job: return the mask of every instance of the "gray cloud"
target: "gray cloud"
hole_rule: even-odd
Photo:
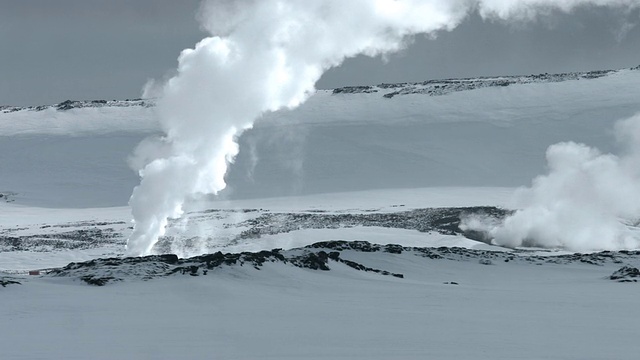
[[[0,0],[0,104],[29,105],[59,102],[68,99],[116,99],[139,97],[142,87],[149,78],[159,78],[176,68],[178,54],[183,48],[191,47],[205,35],[195,20],[199,0],[176,1],[172,0],[56,0]],[[640,64],[640,27],[636,26],[640,19],[638,12],[625,13],[615,10],[593,7],[579,10],[572,14],[554,14],[541,20],[518,27],[494,22],[484,22],[476,15],[451,32],[441,33],[436,40],[416,37],[413,45],[400,54],[390,56],[389,61],[358,57],[327,73],[317,85],[321,88],[388,82],[415,81],[437,78],[540,73],[627,67]]]
[[[176,67],[178,54],[182,49],[191,46],[204,36],[195,20],[195,13],[200,1],[142,0],[131,1],[113,0],[109,1],[69,0],[48,1],[42,0],[24,0],[20,1],[0,0],[0,98],[0,104],[27,105],[58,102],[67,99],[121,98],[138,97],[147,78],[159,77]]]
[[[346,83],[368,85],[388,82],[419,81],[438,78],[533,74],[622,68],[640,65],[640,27],[634,25],[640,22],[638,11],[623,13],[619,10],[592,7],[577,10],[571,14],[554,13],[533,23],[513,25],[483,20],[476,14],[453,31],[441,33],[435,40],[417,36],[413,45],[401,53],[390,56],[388,62],[361,56],[346,62],[342,67],[328,71],[318,84],[318,88],[332,88]]]

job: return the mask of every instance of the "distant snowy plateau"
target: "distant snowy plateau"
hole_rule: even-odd
[[[515,191],[548,171],[544,153],[550,145],[565,141],[583,143],[609,154],[621,151],[613,132],[615,122],[640,113],[640,67],[612,71],[446,80],[320,90],[298,109],[267,114],[239,138],[240,152],[226,177],[228,187],[217,196],[191,200],[182,219],[172,219],[166,235],[154,246],[155,256],[124,258],[124,246],[132,228],[128,197],[139,182],[135,149],[143,139],[161,135],[153,100],[66,101],[52,106],[23,107],[0,106],[0,359],[611,359],[637,359],[640,353],[638,340],[640,251],[636,249],[576,253],[565,248],[497,247],[486,234],[459,226],[465,217],[477,215],[498,221],[518,210],[511,199]]]

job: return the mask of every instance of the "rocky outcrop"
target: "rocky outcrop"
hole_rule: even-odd
[[[78,263],[72,263],[62,268],[50,270],[45,276],[74,278],[91,285],[101,286],[120,281],[146,280],[171,276],[213,276],[217,270],[225,268],[247,268],[259,271],[271,264],[279,264],[298,269],[318,271],[331,271],[337,266],[346,266],[346,269],[371,273],[398,278],[404,278],[403,274],[367,265],[368,254],[379,253],[374,258],[389,257],[389,263],[403,260],[393,257],[402,257],[406,256],[422,258],[426,261],[471,261],[481,265],[520,264],[528,265],[563,264],[579,263],[588,266],[599,266],[626,261],[636,261],[640,256],[640,251],[604,252],[589,254],[545,255],[533,255],[526,251],[495,251],[477,250],[455,247],[423,248],[419,247],[404,247],[396,244],[380,245],[362,241],[324,241],[301,248],[288,250],[276,249],[256,252],[226,253],[219,252],[183,259],[171,254],[140,257],[99,259]],[[612,274],[610,280],[629,282],[640,276],[640,272],[637,268],[625,267]]]
[[[3,277],[1,278],[0,279],[0,284],[3,288],[9,285],[20,285],[22,284],[18,281],[8,278]]]
[[[640,270],[637,268],[629,266],[624,266],[618,270],[613,273],[608,279],[613,280],[619,282],[638,282],[638,278],[640,278]]]
[[[603,77],[617,72],[620,70],[599,70],[595,71],[554,74],[541,74],[521,76],[505,76],[435,80],[413,83],[385,83],[373,86],[349,86],[333,89],[333,94],[358,94],[381,93],[384,98],[392,98],[399,95],[416,94],[424,94],[430,96],[441,96],[456,92],[491,87],[504,87],[519,84],[563,82],[573,80],[585,80]],[[24,107],[0,105],[0,113],[7,113],[19,111],[43,111],[49,109],[64,111],[81,108],[116,107],[155,107],[155,99],[127,99],[125,100],[67,100],[57,104]],[[635,71],[640,70],[640,66],[629,69]]]
[[[331,271],[331,263],[339,263],[358,271],[369,272],[403,279],[403,275],[367,266],[351,260],[343,258],[340,251],[330,251],[322,250],[323,242],[308,247],[286,251],[279,249],[268,250],[257,252],[227,253],[218,252],[184,259],[180,259],[174,254],[140,257],[97,259],[85,262],[71,263],[65,267],[49,271],[47,276],[76,278],[90,285],[102,286],[114,282],[126,280],[148,280],[154,278],[178,275],[185,275],[194,276],[207,275],[209,271],[224,267],[250,267],[256,270],[261,270],[267,263],[281,263],[297,268],[324,271]],[[366,242],[359,242],[349,247],[354,250],[381,249]],[[327,242],[326,246],[330,248],[333,244]]]

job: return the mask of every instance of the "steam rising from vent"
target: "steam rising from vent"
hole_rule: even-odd
[[[142,183],[135,188],[130,200],[135,226],[127,246],[127,255],[148,255],[160,236],[164,234],[168,219],[181,217],[185,201],[199,194],[216,194],[226,187],[224,178],[228,165],[238,153],[237,138],[265,113],[284,108],[294,109],[314,93],[314,84],[327,69],[340,65],[344,59],[361,54],[375,56],[402,49],[414,34],[453,30],[471,11],[478,11],[485,17],[508,19],[531,19],[540,10],[558,9],[566,12],[579,5],[639,6],[640,0],[387,0],[211,0],[203,4],[200,18],[202,25],[214,36],[203,39],[192,49],[185,50],[180,54],[177,74],[164,85],[157,109],[160,122],[165,134],[164,138],[147,140],[135,151]]]
[[[574,251],[610,250],[640,248],[640,230],[638,226],[640,211],[640,114],[616,124],[616,135],[624,150],[621,155],[603,154],[596,149],[580,144],[570,142],[553,145],[547,151],[549,174],[535,178],[532,186],[519,192],[516,205],[520,210],[502,222],[479,218],[464,219],[460,228],[485,232],[492,238],[495,244],[512,247],[531,246],[568,249]]]

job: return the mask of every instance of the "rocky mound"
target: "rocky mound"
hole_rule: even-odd
[[[207,276],[222,268],[249,267],[258,271],[269,264],[280,263],[293,268],[323,271],[329,271],[337,264],[345,265],[349,269],[399,278],[404,278],[403,274],[393,272],[364,264],[369,257],[356,254],[369,253],[378,253],[389,258],[389,262],[398,258],[391,258],[399,255],[423,258],[427,261],[473,261],[485,265],[494,265],[499,263],[536,265],[581,263],[587,265],[600,266],[610,263],[621,263],[626,260],[636,261],[640,256],[640,251],[604,252],[589,254],[577,254],[550,256],[533,255],[524,251],[489,251],[442,247],[438,248],[403,247],[399,245],[378,245],[363,241],[329,241],[316,243],[302,248],[288,250],[276,249],[257,252],[227,253],[218,252],[184,259],[180,259],[175,255],[159,255],[142,257],[98,259],[80,263],[72,263],[62,268],[50,270],[45,276],[68,277],[81,280],[89,284],[101,286],[112,282],[151,279],[172,276]],[[636,269],[613,273],[617,280],[640,276],[638,270]],[[354,262],[353,258],[361,259]]]
[[[608,279],[613,280],[619,282],[637,282],[640,277],[640,270],[637,268],[629,266],[624,266],[618,270],[613,273]]]

